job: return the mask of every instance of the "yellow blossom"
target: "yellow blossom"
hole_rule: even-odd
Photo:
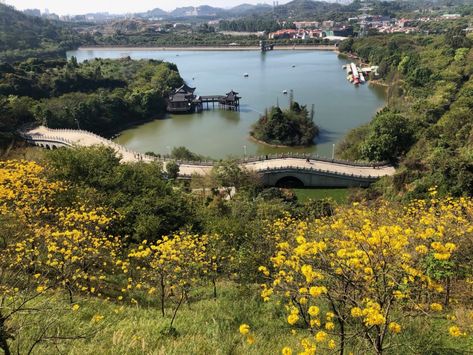
[[[390,322],[388,326],[389,331],[396,334],[401,332],[401,327],[398,323],[394,322]]]
[[[433,303],[431,304],[430,305],[430,309],[435,312],[439,312],[442,311],[443,308],[441,304],[437,303]]]
[[[316,342],[324,342],[326,339],[327,335],[328,334],[323,331],[320,331],[316,333],[315,338]]]
[[[287,347],[284,347],[281,352],[282,355],[292,355],[292,353],[293,353],[291,348]]]
[[[243,335],[245,335],[249,334],[250,330],[250,328],[248,324],[241,324],[239,328],[239,332]]]

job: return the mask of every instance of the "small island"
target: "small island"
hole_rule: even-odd
[[[309,114],[306,106],[300,106],[297,102],[293,102],[288,109],[282,110],[278,107],[272,107],[254,124],[250,133],[251,137],[260,142],[275,146],[309,146],[314,144],[314,138],[319,134],[319,129],[313,121],[313,113]]]

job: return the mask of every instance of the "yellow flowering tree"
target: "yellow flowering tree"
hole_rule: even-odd
[[[63,196],[69,192],[67,184],[49,180],[44,172],[44,168],[37,163],[24,161],[0,161],[0,219],[2,228],[0,268],[0,344],[7,354],[8,339],[13,338],[15,333],[7,324],[16,313],[32,311],[29,304],[51,289],[64,288],[69,292],[71,303],[73,290],[98,294],[106,279],[105,274],[110,274],[110,268],[122,248],[121,239],[107,235],[107,230],[119,216],[102,208],[88,208],[84,203],[74,202],[68,208],[62,205]],[[68,195],[69,199],[75,197],[73,193]]]
[[[169,236],[165,236],[157,242],[149,243],[146,240],[128,253],[129,263],[126,267],[136,274],[136,279],[129,278],[130,286],[134,281],[135,287],[147,289],[149,294],[159,293],[162,316],[165,316],[165,307],[167,299],[177,299],[170,325],[171,330],[177,313],[182,303],[186,299],[191,288],[205,281],[212,280],[218,268],[217,259],[214,253],[209,250],[209,240],[217,236],[195,235],[182,232]]]
[[[424,315],[442,310],[442,306],[435,302],[444,292],[444,287],[428,275],[425,260],[429,257],[443,261],[453,259],[458,248],[456,243],[464,243],[471,238],[473,230],[473,202],[466,199],[447,199],[440,201],[432,197],[432,201],[417,201],[406,207],[383,203],[376,206],[355,205],[348,208],[340,208],[334,216],[310,222],[286,218],[275,223],[268,231],[268,237],[275,240],[277,251],[267,266],[261,266],[260,271],[268,277],[268,283],[262,285],[262,297],[268,301],[274,293],[287,299],[287,322],[294,326],[301,326],[310,330],[312,337],[305,339],[302,345],[306,353],[310,353],[318,347],[333,349],[337,347],[342,354],[349,339],[365,339],[377,354],[385,350],[386,339],[393,337],[402,330],[403,319],[407,315]]]

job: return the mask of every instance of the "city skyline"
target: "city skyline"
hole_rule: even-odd
[[[47,10],[51,13],[55,13],[59,15],[77,15],[89,13],[94,13],[107,12],[111,14],[120,14],[144,12],[157,8],[167,11],[171,11],[178,7],[207,5],[215,7],[225,8],[229,8],[243,4],[272,4],[272,1],[252,0],[175,0],[171,1],[155,0],[142,0],[137,3],[131,3],[127,1],[103,1],[83,0],[79,2],[66,2],[59,0],[45,0],[41,1],[29,0],[5,0],[4,3],[11,5],[19,10],[32,9],[38,9],[44,12]],[[291,0],[280,0],[278,4],[284,4]]]

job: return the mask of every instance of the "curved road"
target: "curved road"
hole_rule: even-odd
[[[378,177],[395,174],[395,169],[391,166],[384,166],[378,167],[349,165],[337,162],[314,160],[307,162],[305,158],[278,158],[259,161],[242,163],[241,166],[257,172],[268,170],[295,168],[296,169],[313,169],[327,171],[336,174],[341,174],[354,175],[364,177]],[[154,161],[154,157],[149,156],[129,150],[125,147],[117,144],[109,140],[87,131],[66,129],[50,129],[44,126],[40,126],[22,133],[28,136],[33,140],[43,140],[55,141],[60,143],[65,142],[69,144],[80,146],[105,145],[114,149],[117,153],[121,155],[123,162]],[[180,164],[180,174],[188,176],[196,174],[201,175],[209,174],[212,168],[212,165],[202,165]]]

